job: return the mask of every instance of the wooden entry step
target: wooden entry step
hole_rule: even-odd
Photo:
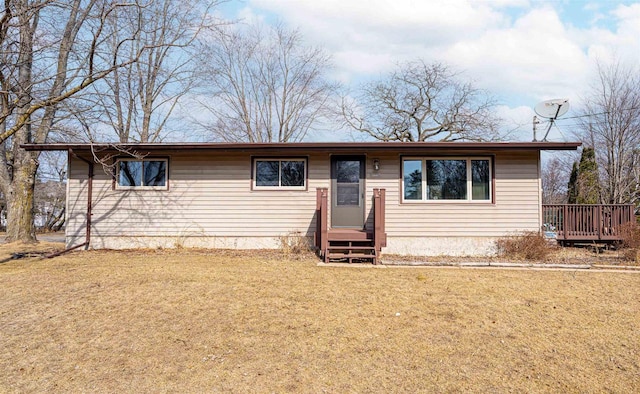
[[[346,229],[330,229],[328,233],[328,241],[338,241],[342,240],[347,241],[373,241],[373,233],[362,230]]]
[[[376,264],[379,252],[376,250],[374,241],[373,234],[365,231],[348,229],[331,229],[328,234],[328,245],[324,258],[325,262],[333,262],[344,261],[349,263],[360,262],[370,262]]]
[[[374,188],[371,212],[367,216],[373,215],[373,223],[366,222],[369,227],[365,230],[360,229],[330,228],[328,209],[328,188],[316,188],[316,212],[315,216],[316,222],[315,243],[319,256],[323,261],[328,262],[332,259],[346,260],[350,262],[367,260],[371,260],[374,264],[378,264],[381,254],[382,248],[387,246],[387,235],[385,229],[385,189]],[[352,242],[351,244],[339,243],[342,242]]]

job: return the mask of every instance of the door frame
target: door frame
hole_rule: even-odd
[[[367,158],[365,154],[357,154],[343,155],[338,154],[330,156],[330,196],[331,218],[330,227],[334,228],[357,229],[361,230],[365,228],[366,224],[366,172]],[[354,225],[346,225],[334,226],[334,213],[335,215],[337,204],[337,197],[336,162],[340,160],[357,160],[361,162],[359,178],[360,191],[359,195],[361,215],[361,223]]]

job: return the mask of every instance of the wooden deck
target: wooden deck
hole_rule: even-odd
[[[634,205],[594,204],[546,204],[542,206],[543,220],[543,231],[549,234],[555,234],[556,239],[561,243],[572,242],[616,242],[622,240],[621,228],[624,224],[635,220]]]

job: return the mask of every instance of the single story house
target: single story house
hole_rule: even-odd
[[[316,245],[325,259],[370,257],[375,263],[380,253],[411,255],[487,255],[493,253],[495,239],[523,231],[540,231],[542,223],[540,152],[544,150],[576,150],[581,144],[576,142],[344,142],[340,143],[153,143],[131,144],[23,144],[26,150],[63,150],[68,152],[66,244],[69,248],[80,245],[90,248],[168,248],[177,246],[215,248],[278,248],[286,237],[304,236]]]

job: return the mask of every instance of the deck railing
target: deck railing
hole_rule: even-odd
[[[624,224],[635,220],[633,205],[603,204],[544,204],[542,208],[543,218],[543,231],[554,232],[558,241],[618,241],[622,239],[621,228]]]

